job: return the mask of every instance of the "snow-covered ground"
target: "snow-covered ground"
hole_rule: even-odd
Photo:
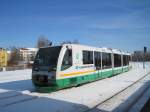
[[[19,91],[30,90],[34,89],[34,88],[31,81],[31,69],[25,69],[27,70],[22,70],[10,71],[0,72],[0,89],[9,90]]]
[[[81,112],[85,111],[94,106],[99,102],[103,101],[109,97],[120,91],[126,87],[130,85],[136,81],[149,72],[150,72],[150,63],[146,63],[146,69],[142,69],[142,63],[133,63],[133,68],[129,72],[123,73],[119,75],[94,82],[77,87],[66,89],[51,93],[41,93],[31,92],[34,88],[31,81],[31,70],[21,70],[5,72],[0,72],[0,112],[52,112]]]
[[[0,83],[14,81],[20,80],[31,79],[31,69],[27,69],[23,70],[19,70],[13,71],[8,71],[0,72]]]

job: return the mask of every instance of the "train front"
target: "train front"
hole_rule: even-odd
[[[62,46],[56,46],[52,47],[48,47],[42,48],[39,49],[35,58],[34,63],[32,70],[32,81],[35,86],[37,91],[43,92],[54,91],[56,88],[57,87],[56,82],[56,74],[58,58],[60,53],[61,47]]]

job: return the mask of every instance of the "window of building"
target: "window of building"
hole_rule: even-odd
[[[72,66],[72,50],[71,49],[67,49],[64,56],[61,68],[61,70],[65,70]]]
[[[93,51],[84,51],[82,52],[83,54],[83,64],[93,64]]]
[[[94,55],[95,65],[96,69],[101,69],[101,53],[100,52],[96,52],[95,50]]]
[[[112,68],[111,54],[112,53],[102,53],[102,69]]]
[[[117,54],[114,54],[114,67],[121,67],[121,55]]]

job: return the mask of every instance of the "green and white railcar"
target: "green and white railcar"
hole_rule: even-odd
[[[73,86],[76,86],[81,84],[90,82],[108,77],[110,77],[117,74],[128,71],[130,67],[129,64],[129,60],[130,54],[128,53],[122,52],[118,50],[105,48],[100,48],[81,45],[75,44],[65,44],[61,46],[56,46],[50,47],[40,48],[36,56],[32,72],[32,79],[33,83],[38,91],[45,92],[49,92]]]

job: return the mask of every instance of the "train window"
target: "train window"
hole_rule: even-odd
[[[101,69],[101,53],[99,52],[94,52],[94,56],[95,64],[96,69]]]
[[[121,55],[117,54],[114,54],[114,67],[121,67]]]
[[[42,48],[41,47],[37,53],[37,55],[36,55],[34,63],[33,68],[34,69],[38,67],[38,70],[47,71],[49,67],[50,71],[56,71],[56,67],[57,65],[58,59],[61,49],[61,47],[59,46],[56,47],[52,47]]]
[[[82,52],[83,54],[83,64],[93,64],[93,51],[84,51]]]
[[[123,66],[129,65],[128,64],[128,56],[127,55],[123,55]]]
[[[102,53],[102,69],[112,68],[111,54],[112,53]]]
[[[67,49],[64,56],[61,68],[61,70],[65,70],[72,66],[72,50],[71,49]]]
[[[129,61],[131,61],[131,57],[129,56],[127,56],[127,65],[129,65]]]

